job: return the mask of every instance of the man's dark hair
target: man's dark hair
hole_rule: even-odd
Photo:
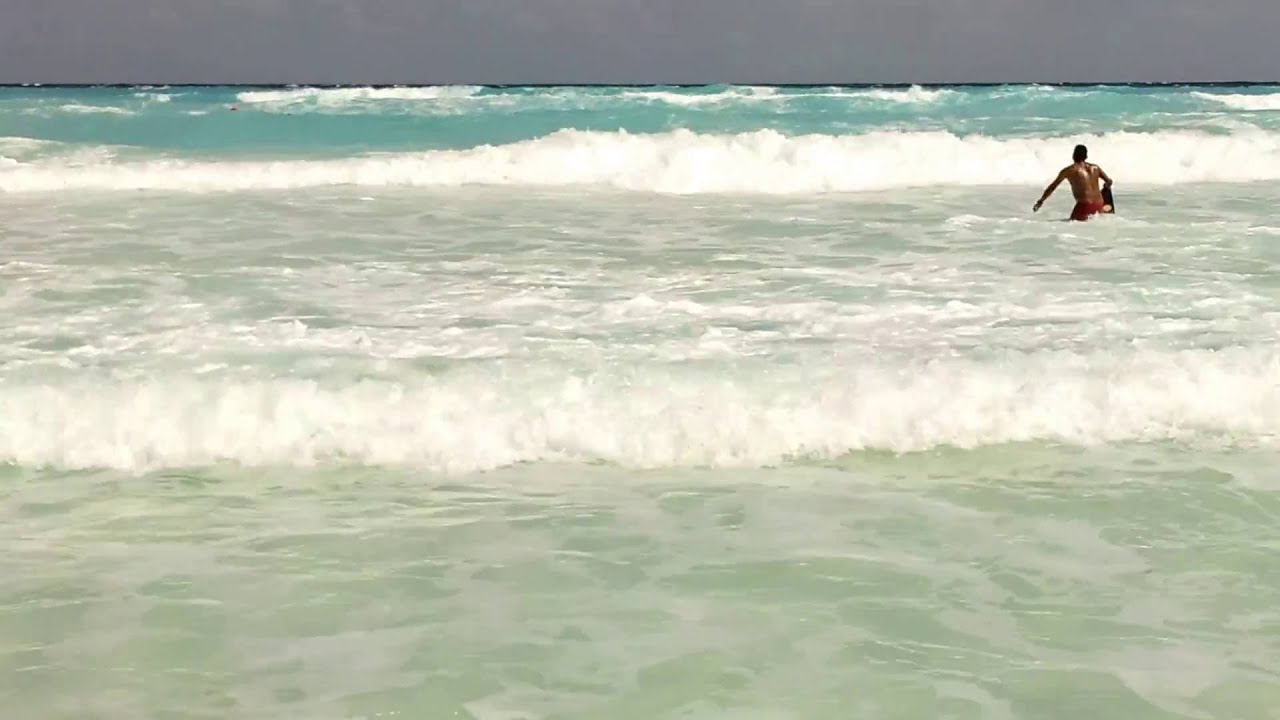
[[[1085,145],[1082,144],[1075,147],[1073,155],[1073,160],[1076,162],[1082,162],[1088,158],[1088,151]]]

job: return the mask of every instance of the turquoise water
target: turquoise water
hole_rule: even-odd
[[[1080,718],[1274,718],[1280,705],[1279,638],[1280,462],[1280,222],[1280,87],[740,88],[8,88],[0,91],[0,577],[0,705],[23,718]],[[1118,215],[1071,225],[1066,189],[1036,215],[1029,208],[1079,140],[1116,181]]]

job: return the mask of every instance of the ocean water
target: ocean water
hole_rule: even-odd
[[[719,86],[619,88],[0,88],[0,707],[12,718],[445,718],[1280,719],[1280,253],[1280,86],[776,88]],[[1116,181],[1118,215],[1070,224],[1067,188],[1034,215],[1030,206],[1079,141]]]

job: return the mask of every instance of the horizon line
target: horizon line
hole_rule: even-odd
[[[791,83],[713,82],[587,83],[472,83],[464,82],[442,83],[291,83],[272,82],[252,83],[199,83],[133,82],[83,83],[2,82],[0,88],[6,89],[61,88],[65,89],[171,87],[196,88],[416,88],[450,87],[513,88],[650,88],[660,87],[691,88],[723,86],[793,88],[926,88],[1038,86],[1043,87],[1240,87],[1280,85],[1280,80],[1228,80],[1224,81],[1073,81],[1051,82],[1024,81],[1012,82],[921,82]]]

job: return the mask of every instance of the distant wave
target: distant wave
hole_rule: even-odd
[[[789,96],[780,94],[778,88],[742,86],[729,88],[717,93],[706,93],[683,91],[645,90],[622,90],[617,98],[623,100],[641,100],[683,106],[711,105],[732,102],[742,102],[786,100]],[[614,100],[614,97],[605,95],[597,98],[602,101]]]
[[[445,472],[465,472],[538,461],[607,462],[633,467],[760,467],[801,460],[825,460],[864,450],[911,452],[946,446],[965,448],[1034,441],[1080,444],[1206,439],[1267,444],[1280,434],[1280,358],[1270,349],[1090,355],[1044,352],[984,362],[948,360],[905,366],[778,368],[768,373],[730,373],[673,369],[610,370],[583,377],[510,369],[498,375],[477,372],[393,382],[321,383],[296,379],[206,381],[188,377],[103,383],[0,385],[0,462],[31,466],[140,470],[230,461],[250,465],[309,465],[332,462],[377,465],[409,465]]]
[[[362,105],[392,101],[433,101],[471,97],[482,90],[477,86],[437,86],[433,87],[402,87],[302,88],[278,90],[262,90],[241,92],[236,96],[239,102],[250,105],[260,105],[275,108],[315,107],[326,108],[354,105]]]
[[[152,103],[163,104],[172,102],[174,96],[170,94],[163,94],[152,92],[136,92],[133,97]]]
[[[77,103],[66,103],[59,105],[42,105],[31,108],[26,111],[28,114],[45,115],[52,113],[79,114],[79,115],[96,114],[127,116],[136,115],[135,111],[128,108],[114,106],[92,105]]]
[[[955,95],[955,91],[944,89],[927,89],[917,86],[899,89],[783,88],[764,86],[731,86],[713,91],[709,88],[616,88],[588,89],[572,87],[541,88],[537,93],[484,92],[484,88],[472,86],[440,86],[436,87],[364,88],[307,88],[247,91],[236,95],[240,103],[266,111],[366,112],[371,110],[457,113],[457,105],[441,102],[467,100],[469,107],[525,107],[533,109],[549,106],[572,108],[604,106],[621,102],[658,103],[687,108],[711,108],[732,104],[766,103],[777,104],[816,98],[900,104],[927,104]]]
[[[924,104],[936,102],[945,98],[955,95],[955,91],[946,89],[928,89],[918,86],[913,86],[907,89],[900,90],[892,89],[878,89],[850,92],[845,94],[851,97],[862,97],[877,100],[907,104]]]
[[[1280,134],[1258,131],[1219,136],[1189,131],[1114,134],[1069,139],[964,137],[942,132],[879,132],[843,136],[821,135],[787,136],[770,130],[722,136],[681,131],[657,134],[563,130],[542,138],[505,145],[324,160],[232,161],[162,160],[69,165],[56,159],[0,170],[0,192],[34,192],[75,189],[199,192],[285,189],[351,185],[436,187],[475,184],[542,186],[594,186],[666,193],[800,193],[847,192],[919,186],[971,185],[976,178],[986,185],[1038,185],[1059,168],[1071,145],[1080,140],[1092,144],[1096,156],[1124,183],[1169,184],[1214,181],[1242,182],[1280,179]]]
[[[719,104],[765,102],[776,103],[817,98],[881,102],[897,104],[928,104],[956,95],[955,91],[947,89],[928,89],[918,86],[896,89],[847,89],[835,87],[825,88],[782,88],[763,86],[735,86],[713,93],[685,90],[623,90],[618,97],[623,100],[645,100],[681,106],[715,105]],[[598,96],[599,100],[611,100],[612,96]]]
[[[1200,99],[1215,102],[1236,109],[1250,111],[1259,111],[1280,110],[1280,94],[1266,94],[1262,95],[1242,94],[1219,94],[1200,92],[1195,92],[1191,95]]]

